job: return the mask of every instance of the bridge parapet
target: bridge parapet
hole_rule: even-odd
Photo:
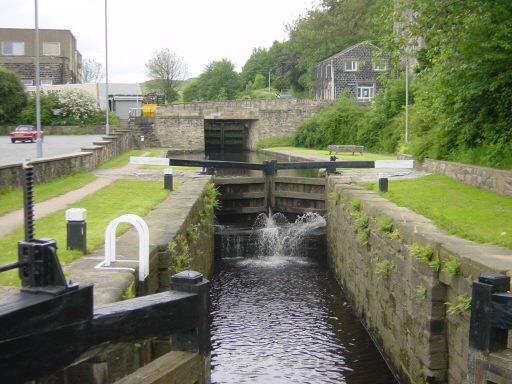
[[[157,107],[155,114],[155,120],[154,133],[161,147],[169,147],[178,152],[186,151],[191,152],[204,152],[204,120],[237,120],[244,121],[247,127],[245,142],[245,147],[249,149],[254,150],[258,141],[274,137],[285,136],[292,136],[300,123],[305,119],[316,113],[330,102],[322,100],[306,100],[295,98],[285,99],[264,99],[198,102],[167,105]]]

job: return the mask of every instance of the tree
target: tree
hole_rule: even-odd
[[[179,98],[179,94],[177,88],[178,80],[186,78],[187,72],[186,65],[183,60],[173,53],[167,48],[165,48],[160,51],[154,52],[150,60],[146,65],[147,74],[150,79],[155,80],[154,83],[156,86],[163,94],[167,103],[171,103]]]
[[[205,67],[205,71],[199,76],[199,84],[201,100],[230,100],[235,99],[237,94],[241,89],[240,77],[234,69],[234,64],[226,59],[219,61],[214,61],[210,63]]]
[[[386,40],[400,55],[411,51],[411,42],[424,40],[426,46],[420,50],[421,66],[417,75],[418,89],[416,107],[423,115],[431,117],[431,130],[425,134],[425,140],[430,140],[430,144],[422,146],[429,148],[428,156],[451,160],[457,153],[482,152],[489,164],[500,165],[506,156],[510,159],[512,150],[512,23],[512,3],[508,0],[467,0],[461,1],[397,0],[395,6],[388,11],[393,15],[392,21],[402,26],[395,34]]]
[[[95,99],[81,90],[72,90],[61,91],[58,95],[59,116],[77,121],[82,121],[86,119],[96,112],[98,108]]]
[[[199,101],[200,99],[200,86],[199,81],[196,77],[187,82],[183,89],[183,102]]]
[[[304,16],[288,27],[291,45],[298,55],[297,60],[297,68],[301,71],[295,74],[294,84],[304,89],[308,89],[314,86],[315,64],[325,58],[361,41],[373,39],[385,32],[382,27],[375,24],[373,19],[380,11],[383,5],[387,3],[387,0],[324,0],[319,8],[311,10]]]
[[[99,82],[103,79],[104,75],[103,71],[102,64],[98,62],[93,59],[86,59],[82,61],[82,83],[95,83]]]
[[[16,73],[8,70],[0,65],[0,122],[14,122],[18,114],[27,103],[27,97],[22,83],[19,77]]]

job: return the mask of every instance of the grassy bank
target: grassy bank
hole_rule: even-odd
[[[34,186],[33,198],[35,204],[80,188],[96,179],[95,175],[80,171],[68,176],[53,179],[45,183]],[[18,210],[23,208],[23,188],[6,188],[0,192],[0,216],[12,211]]]
[[[340,153],[336,156],[338,160],[355,160],[359,161],[386,160],[396,160],[396,155],[392,154],[383,154],[366,152],[361,155],[358,153],[352,155],[352,153]],[[305,148],[301,147],[285,146],[277,146],[268,149],[271,150],[285,150],[307,154],[322,156],[326,156],[328,161],[329,154],[329,150],[322,150]],[[334,153],[331,154],[334,155]]]
[[[140,216],[144,216],[168,196],[169,190],[163,189],[161,181],[125,180],[116,181],[76,203],[71,205],[66,208],[78,207],[87,209],[87,248],[89,252],[103,247],[105,229],[110,221],[126,213],[132,213]],[[81,256],[81,251],[71,251],[66,249],[66,239],[67,233],[65,217],[65,208],[35,221],[35,232],[36,238],[51,238],[56,240],[59,247],[58,254],[61,263],[65,264]],[[17,260],[17,242],[24,239],[23,228],[19,228],[6,237],[0,239],[0,264],[6,264]],[[0,285],[19,285],[20,282],[16,270],[0,273]],[[129,228],[129,224],[121,224],[118,228],[117,234],[124,232]]]
[[[421,178],[406,180],[389,180],[389,192],[380,195],[401,206],[406,207],[434,221],[435,224],[451,234],[480,243],[491,243],[512,249],[512,199],[508,197],[503,197],[494,193],[484,191],[468,185],[458,183],[447,177],[439,175],[432,175]],[[364,185],[370,189],[378,189],[377,183],[369,183]]]

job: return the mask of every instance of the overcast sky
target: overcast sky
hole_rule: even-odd
[[[234,63],[239,72],[256,47],[270,47],[274,40],[282,41],[287,40],[286,24],[291,23],[318,2],[314,0],[108,0],[108,54],[109,82],[141,82],[147,80],[145,65],[153,53],[166,47],[183,59],[188,68],[189,77],[198,76],[209,62],[226,58]],[[75,37],[83,59],[93,59],[105,65],[105,0],[38,0],[39,29],[69,29]],[[35,28],[35,0],[0,0],[0,28]]]

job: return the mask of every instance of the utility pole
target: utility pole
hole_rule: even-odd
[[[36,141],[37,149],[37,158],[41,158],[43,155],[41,135],[41,128],[40,105],[40,74],[39,39],[38,16],[38,0],[35,0],[35,48],[36,66],[35,70],[36,74],[36,101],[35,105],[36,111],[36,121],[37,137]]]
[[[105,0],[105,63],[106,85],[105,89],[106,105],[106,126],[105,133],[108,137],[109,133],[109,99],[108,76],[108,45],[107,22],[107,0]]]
[[[409,95],[409,59],[410,58],[406,57],[406,121],[405,142],[408,143],[409,141],[409,115],[408,117],[409,98],[408,93]]]
[[[268,83],[268,88],[269,88],[268,90],[270,94],[271,91],[271,73],[272,69],[269,70]]]

